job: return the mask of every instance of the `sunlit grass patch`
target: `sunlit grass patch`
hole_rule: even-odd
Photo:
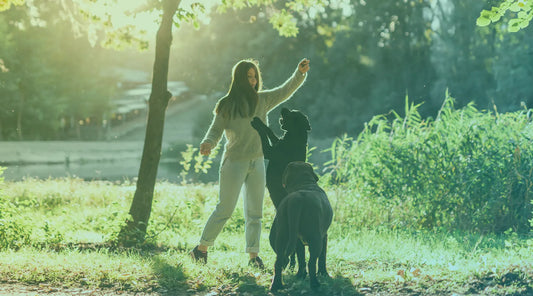
[[[530,289],[531,277],[533,273],[533,260],[531,243],[526,239],[515,245],[505,244],[506,239],[512,239],[512,237],[472,235],[477,239],[475,244],[468,242],[468,235],[433,233],[413,233],[397,231],[382,231],[378,232],[372,231],[362,231],[355,235],[333,241],[328,249],[330,255],[328,259],[335,272],[343,275],[350,274],[354,285],[362,289],[366,287],[375,287],[384,283],[395,286],[411,286],[426,287],[428,294],[430,287],[436,291],[463,293],[470,289],[474,289],[471,283],[477,283],[481,286],[487,287],[491,285],[504,283],[507,276],[508,289],[511,289],[509,279],[523,277],[525,281],[517,281],[518,285],[512,288],[516,291],[525,291]]]
[[[153,274],[150,259],[133,254],[114,254],[104,250],[87,252],[69,250],[58,252],[30,249],[23,249],[16,252],[6,251],[0,253],[0,277],[4,280],[14,280],[33,284],[48,283],[58,286],[112,287],[120,289],[124,288],[136,290],[145,290],[155,286],[158,280]]]
[[[127,291],[143,291],[205,293],[267,295],[272,276],[275,257],[268,240],[269,231],[275,211],[267,196],[265,203],[260,255],[267,269],[259,270],[248,266],[248,256],[245,252],[244,220],[241,199],[233,215],[209,252],[209,259],[206,265],[193,262],[188,253],[197,243],[204,225],[218,201],[216,185],[179,185],[168,183],[157,183],[146,244],[132,249],[123,249],[113,243],[113,237],[123,223],[135,188],[130,182],[117,183],[60,179],[46,181],[32,180],[4,183],[2,198],[10,203],[13,215],[6,218],[22,229],[14,228],[26,237],[17,247],[4,247],[0,253],[0,281],[14,281],[32,284],[47,283],[59,286],[95,287]],[[480,294],[485,295],[511,293],[525,295],[530,291],[533,274],[533,242],[530,237],[510,232],[496,235],[442,230],[423,230],[390,226],[386,222],[384,207],[377,205],[372,209],[372,199],[356,196],[356,191],[343,191],[333,187],[326,187],[336,213],[330,229],[327,264],[331,279],[319,278],[323,286],[316,294],[310,292],[308,280],[297,279],[294,271],[283,271],[287,288],[280,295],[308,294],[313,295],[329,295],[324,291],[331,291],[332,295],[354,295],[383,292],[445,294]],[[358,199],[354,207],[348,208],[345,204],[352,199]],[[379,220],[384,226],[374,226]],[[375,221],[367,226],[364,221]]]

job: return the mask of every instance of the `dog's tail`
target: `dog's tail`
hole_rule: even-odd
[[[290,214],[288,221],[289,222],[288,229],[288,242],[285,254],[288,257],[294,253],[296,246],[298,238],[298,231],[300,222],[300,218],[302,214],[302,210],[301,203],[297,198],[293,198],[289,201],[288,208]]]

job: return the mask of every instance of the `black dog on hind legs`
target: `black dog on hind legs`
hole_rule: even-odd
[[[276,208],[287,193],[285,189],[282,185],[282,174],[289,163],[293,161],[306,161],[308,133],[311,129],[307,116],[299,111],[282,108],[280,121],[281,129],[285,131],[284,135],[279,139],[270,128],[263,123],[258,117],[254,117],[251,124],[257,131],[260,135],[264,157],[269,160],[266,171],[266,183],[272,202]]]
[[[327,231],[332,222],[333,212],[326,194],[317,184],[318,178],[310,164],[305,162],[291,162],[287,167],[283,175],[283,182],[288,194],[280,203],[269,235],[270,243],[276,254],[276,258],[271,290],[275,291],[283,288],[282,273],[283,268],[288,264],[288,258],[296,249],[298,253],[299,267],[305,266],[305,249],[304,244],[308,246],[309,254],[308,269],[311,289],[317,289],[320,285],[317,278],[317,259],[318,261],[318,274],[328,275],[326,268],[327,238]],[[299,261],[303,257],[303,264]]]

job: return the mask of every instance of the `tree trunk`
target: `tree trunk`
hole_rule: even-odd
[[[151,212],[153,196],[162,146],[165,112],[172,94],[167,90],[168,68],[172,35],[173,17],[181,1],[182,0],[167,0],[163,2],[163,17],[156,37],[155,60],[153,69],[152,88],[149,100],[149,106],[144,146],[141,160],[136,189],[129,213],[132,217],[127,222],[126,226],[121,230],[119,237],[122,243],[130,244],[144,241],[147,227]]]

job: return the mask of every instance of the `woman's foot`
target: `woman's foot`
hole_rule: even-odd
[[[249,262],[249,266],[255,267],[261,269],[265,269],[262,259],[258,256],[255,257],[250,259]]]
[[[207,263],[207,251],[202,251],[198,249],[198,246],[196,246],[189,254],[196,262],[200,261],[205,264]]]

